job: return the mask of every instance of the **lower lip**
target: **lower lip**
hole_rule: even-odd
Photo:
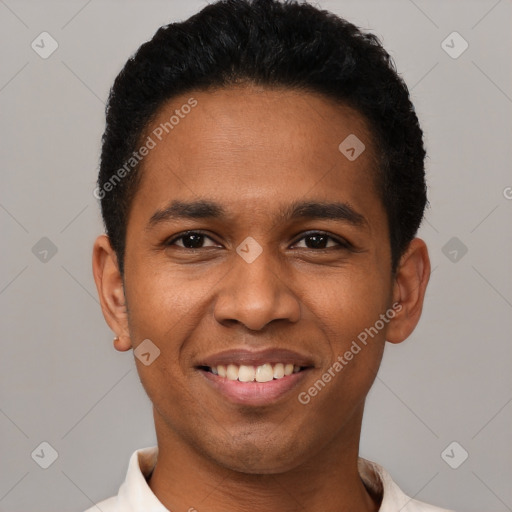
[[[237,380],[233,381],[204,370],[198,370],[206,379],[207,383],[222,394],[231,402],[236,404],[256,406],[268,405],[279,400],[289,393],[302,382],[309,370],[308,368],[299,372],[274,380],[262,383],[256,382],[241,382]]]

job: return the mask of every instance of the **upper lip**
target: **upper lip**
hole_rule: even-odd
[[[202,358],[197,366],[206,366],[211,368],[219,365],[238,364],[236,365],[259,366],[268,363],[289,363],[303,367],[315,366],[311,357],[299,353],[288,349],[276,348],[271,348],[255,351],[240,348],[238,349],[232,349],[224,351]]]

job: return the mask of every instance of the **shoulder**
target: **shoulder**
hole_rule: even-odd
[[[155,465],[158,453],[158,448],[156,445],[136,450],[131,454],[129,461],[125,479],[119,488],[118,494],[97,503],[84,512],[127,512],[137,510],[143,510],[146,512],[160,512],[167,511],[152,492],[147,483],[146,478],[150,473]]]
[[[381,466],[371,461],[360,458],[358,462],[360,475],[368,489],[376,495],[382,496],[379,512],[455,512],[416,500],[406,495],[393,480],[388,472]]]

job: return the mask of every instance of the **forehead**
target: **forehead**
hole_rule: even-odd
[[[281,207],[283,203],[296,201],[298,197],[306,199],[309,193],[327,199],[340,199],[352,204],[359,201],[360,194],[375,194],[376,161],[371,136],[364,118],[355,110],[315,94],[285,89],[271,89],[253,86],[238,86],[211,91],[199,91],[173,98],[161,107],[144,135],[144,140],[152,140],[152,148],[141,162],[140,170],[142,177],[133,205],[161,207],[173,198],[208,196],[240,208],[247,204],[266,211],[271,203]],[[360,155],[352,160],[353,152],[345,153],[353,148],[358,152],[364,148]]]

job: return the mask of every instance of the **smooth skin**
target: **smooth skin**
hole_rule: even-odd
[[[420,317],[431,266],[424,241],[415,237],[404,254],[394,276],[391,271],[391,253],[386,214],[375,187],[375,156],[367,125],[357,112],[314,93],[240,85],[214,91],[196,92],[174,98],[160,109],[146,136],[192,96],[199,104],[142,160],[142,180],[133,201],[127,227],[124,277],[119,274],[117,259],[106,235],[98,236],[93,249],[93,271],[105,319],[119,338],[115,346],[120,352],[134,348],[149,338],[162,352],[149,367],[135,359],[141,381],[152,403],[160,456],[148,485],[165,507],[173,511],[195,510],[214,512],[321,510],[327,512],[345,510],[378,511],[380,499],[370,496],[358,474],[357,463],[364,402],[378,370],[386,341],[399,344],[412,333]],[[198,360],[224,350],[243,347],[250,349],[288,348],[310,356],[314,363],[303,384],[274,403],[256,407],[233,404],[211,387],[196,366]],[[358,334],[374,324],[397,301],[403,308],[306,406],[296,398],[314,384],[350,346]],[[293,201],[344,202],[366,219],[358,225],[339,219],[282,219],[279,212]],[[149,219],[173,200],[194,201],[202,199],[216,202],[227,210],[228,218],[172,219],[149,226]],[[349,134],[355,134],[367,148],[355,161],[350,161],[337,148]],[[263,248],[259,257],[250,264],[235,251],[249,235]],[[177,238],[187,230],[200,231],[196,237]]]

